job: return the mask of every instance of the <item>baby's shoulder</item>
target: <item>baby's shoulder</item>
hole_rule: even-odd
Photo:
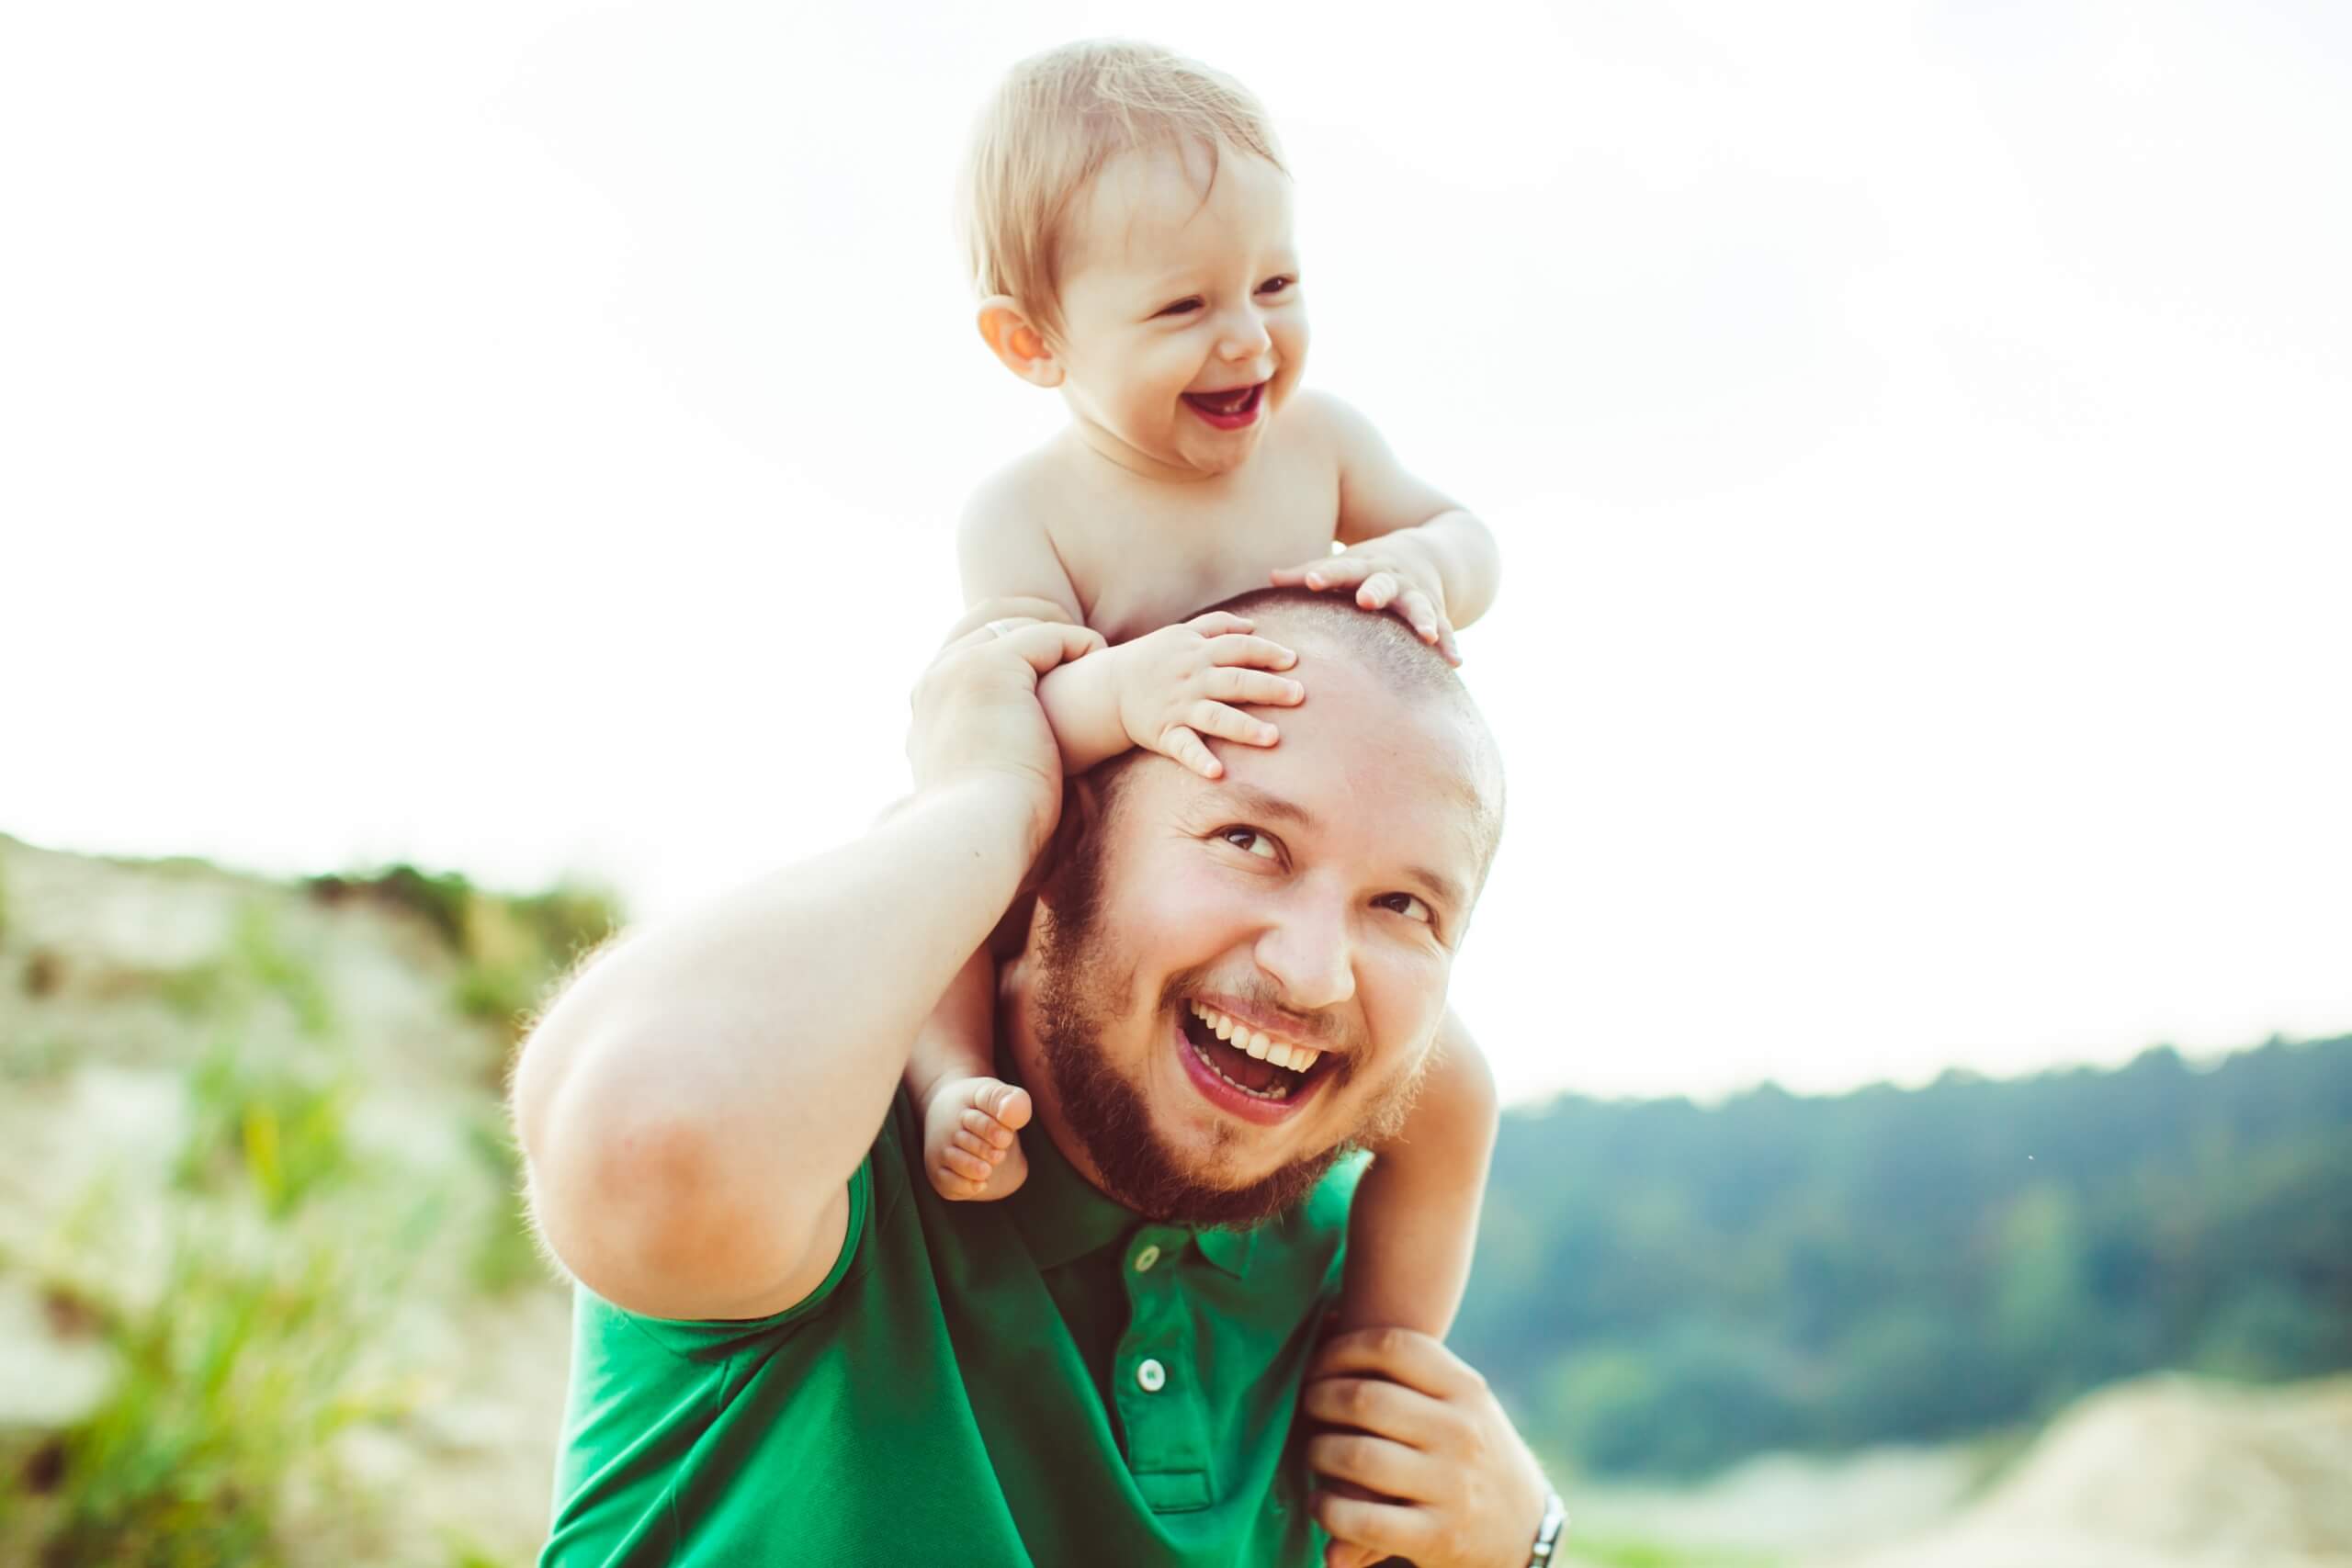
[[[1337,461],[1374,426],[1357,408],[1325,389],[1301,389],[1293,395],[1283,417],[1301,441]]]
[[[1075,487],[1070,466],[1050,444],[1012,459],[983,479],[967,496],[959,525],[963,536],[1001,540],[1006,535],[1051,536],[1057,532],[1057,524],[1069,513]]]

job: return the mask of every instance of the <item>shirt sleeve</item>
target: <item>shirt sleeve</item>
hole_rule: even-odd
[[[870,1150],[849,1181],[850,1213],[841,1252],[823,1281],[804,1300],[782,1312],[759,1318],[733,1320],[692,1320],[658,1318],[615,1309],[647,1340],[682,1359],[696,1360],[721,1359],[734,1356],[752,1342],[780,1337],[826,1307],[852,1271],[853,1265],[870,1244],[874,1209],[873,1196],[876,1151]]]

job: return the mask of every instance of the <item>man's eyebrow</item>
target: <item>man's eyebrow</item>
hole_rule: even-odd
[[[1440,904],[1450,909],[1460,909],[1464,902],[1461,886],[1452,878],[1431,869],[1417,865],[1408,865],[1403,869],[1407,879],[1419,882],[1425,890],[1434,896]]]
[[[1224,794],[1238,801],[1244,813],[1270,820],[1279,821],[1311,830],[1320,825],[1313,814],[1298,804],[1257,786],[1244,784],[1229,783],[1224,786]]]
[[[1312,813],[1295,802],[1254,785],[1230,783],[1223,786],[1223,793],[1237,803],[1241,813],[1265,820],[1290,824],[1312,832],[1319,824]],[[1446,908],[1458,909],[1464,906],[1464,896],[1461,883],[1445,874],[1422,865],[1413,864],[1400,868],[1404,877],[1419,884]]]

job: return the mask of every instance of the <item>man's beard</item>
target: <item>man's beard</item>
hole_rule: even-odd
[[[1243,1185],[1218,1185],[1193,1172],[1154,1126],[1144,1095],[1108,1060],[1099,1043],[1117,1020],[1114,1009],[1132,989],[1133,971],[1118,976],[1097,938],[1102,898],[1100,824],[1057,876],[1039,937],[1032,1023],[1059,1114],[1110,1196],[1155,1222],[1196,1226],[1251,1226],[1296,1207],[1351,1147],[1393,1134],[1401,1126],[1426,1069],[1427,1056],[1374,1097],[1363,1124],[1351,1138]],[[1152,1016],[1162,1017],[1186,994],[1192,976],[1178,975],[1167,983]],[[1239,1144],[1238,1129],[1219,1125],[1212,1160]],[[1352,1063],[1336,1062],[1342,1076],[1324,1091],[1341,1089]]]

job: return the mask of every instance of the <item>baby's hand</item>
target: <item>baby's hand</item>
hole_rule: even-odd
[[[1431,563],[1409,544],[1392,534],[1354,546],[1339,554],[1271,573],[1274,586],[1305,586],[1311,590],[1354,587],[1357,605],[1369,611],[1391,611],[1407,621],[1424,640],[1438,649],[1451,665],[1462,662],[1452,625],[1444,614],[1442,580]]]
[[[1295,706],[1306,694],[1300,682],[1266,672],[1288,669],[1297,661],[1295,652],[1268,639],[1250,635],[1254,623],[1226,612],[1213,612],[1125,643],[1102,655],[1116,661],[1115,694],[1121,724],[1133,744],[1160,753],[1211,780],[1221,778],[1224,768],[1204,744],[1204,734],[1248,745],[1272,746],[1279,737],[1274,725],[1241,712],[1234,704]]]
[[[1025,1181],[1026,1163],[1015,1134],[1031,1118],[1032,1107],[1027,1091],[988,1076],[942,1081],[934,1086],[923,1111],[925,1152],[924,1166],[937,1192],[952,1201],[997,1200],[1008,1196]]]

